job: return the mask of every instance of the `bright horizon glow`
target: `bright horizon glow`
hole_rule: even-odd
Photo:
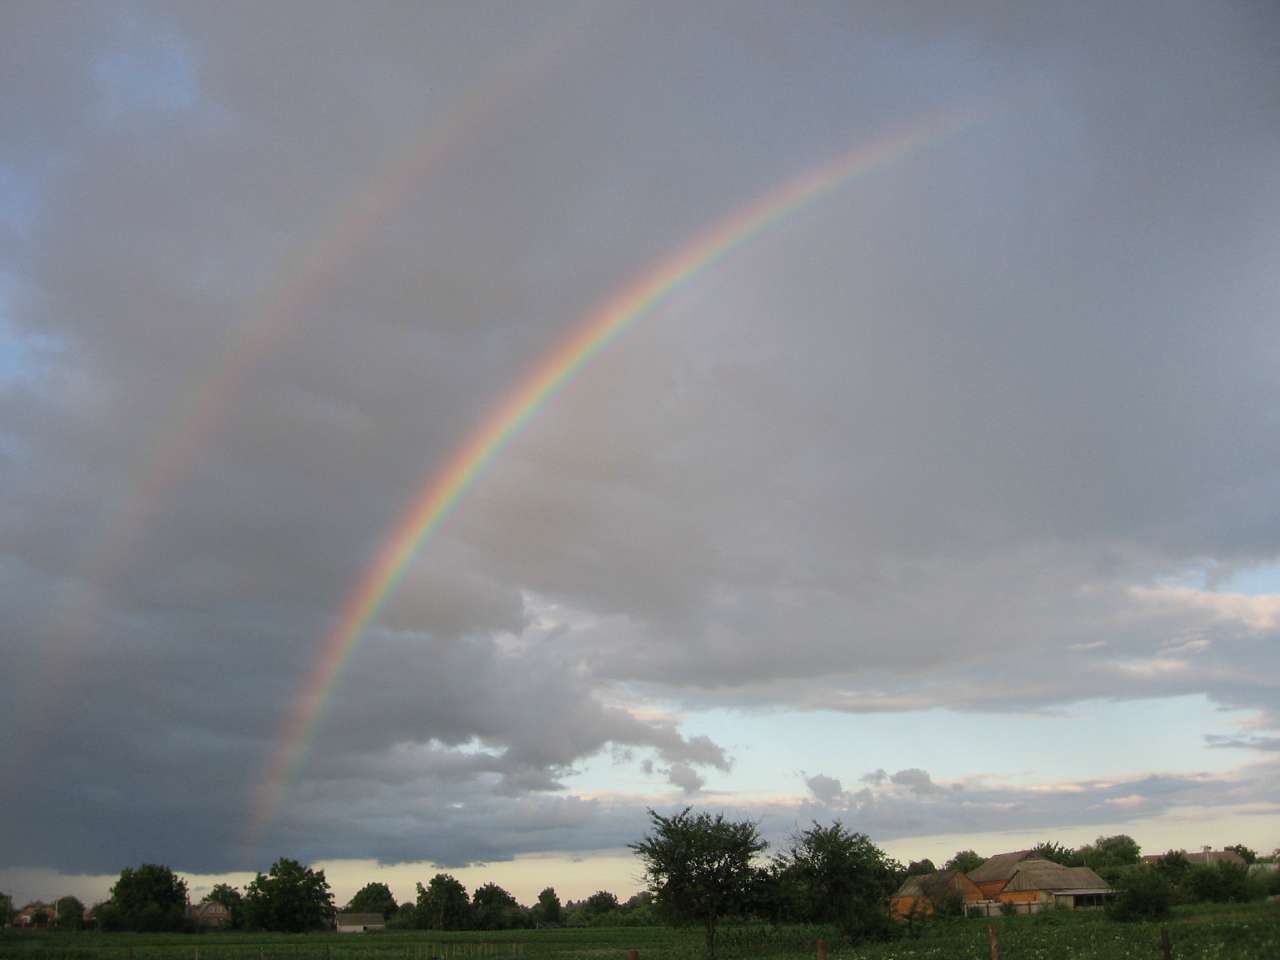
[[[487,882],[494,882],[511,892],[523,905],[532,905],[543,887],[554,886],[562,902],[580,900],[603,888],[624,900],[643,888],[638,862],[629,850],[612,848],[568,854],[556,852],[523,854],[507,861],[461,867],[444,867],[427,861],[387,864],[365,859],[319,860],[309,866],[324,870],[337,905],[344,905],[365,883],[386,882],[399,903],[415,901],[415,885],[440,872],[452,874],[471,891]],[[957,851],[971,848],[984,856],[1026,848],[1048,839],[1074,847],[1093,841],[1096,837],[1123,833],[1135,837],[1144,853],[1181,849],[1195,850],[1206,843],[1217,849],[1240,842],[1262,854],[1269,853],[1276,842],[1270,819],[1248,805],[1236,808],[1180,807],[1146,820],[1030,830],[978,832],[966,834],[935,834],[873,842],[902,864],[928,857],[939,867]],[[87,906],[106,898],[118,874],[67,874],[45,868],[0,870],[0,889],[14,896],[15,905],[39,899],[47,902],[67,894],[79,897]],[[199,902],[214,884],[226,882],[243,890],[254,875],[253,870],[213,874],[177,871],[187,882],[192,902]],[[265,861],[257,867],[264,873],[271,864]]]

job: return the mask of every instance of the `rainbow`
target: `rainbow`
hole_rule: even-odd
[[[283,802],[289,784],[297,777],[324,707],[359,640],[401,580],[411,560],[442,523],[476,478],[530,418],[586,365],[637,320],[654,310],[681,286],[772,225],[855,178],[882,167],[973,123],[974,114],[950,113],[926,118],[855,148],[823,166],[786,183],[720,221],[588,313],[556,347],[544,356],[450,457],[443,468],[429,476],[394,527],[342,607],[286,717],[255,798],[247,844],[254,849]]]
[[[88,641],[101,621],[114,575],[127,566],[145,535],[148,522],[189,476],[231,414],[252,372],[301,326],[347,264],[360,255],[413,191],[477,140],[560,61],[570,45],[580,41],[585,23],[552,20],[511,59],[502,63],[468,93],[451,102],[436,122],[397,148],[385,162],[331,208],[305,243],[289,253],[275,272],[279,277],[256,301],[213,364],[194,382],[151,438],[146,452],[132,467],[120,505],[106,515],[59,600],[49,635],[57,638],[19,708],[19,730],[45,729],[51,712],[70,698],[65,688],[77,678],[71,668],[75,644]]]

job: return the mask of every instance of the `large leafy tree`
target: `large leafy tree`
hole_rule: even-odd
[[[754,823],[747,821],[727,821],[722,815],[694,814],[689,807],[667,818],[650,809],[652,832],[639,842],[628,846],[643,860],[648,885],[661,909],[675,922],[700,922],[704,928],[706,955],[714,958],[717,925],[722,917],[740,910],[750,894],[753,877],[753,858],[767,848]]]
[[[495,883],[490,882],[476,889],[472,895],[471,922],[473,927],[484,930],[497,930],[517,928],[526,925],[526,912],[519,904],[513,895]]]
[[[425,889],[421,883],[417,884],[417,901],[418,927],[439,930],[456,930],[465,929],[469,923],[470,905],[465,886],[449,874],[440,873],[432,877]]]
[[[599,916],[615,912],[619,909],[620,905],[617,896],[607,890],[599,890],[588,897],[583,904],[584,911],[590,916]]]
[[[812,922],[837,924],[853,940],[885,937],[891,929],[887,911],[888,899],[896,886],[902,869],[864,834],[850,832],[837,820],[829,828],[817,824],[795,835],[790,849],[775,859],[775,865],[789,894],[799,919]]]
[[[332,895],[323,870],[312,870],[291,859],[281,858],[273,864],[268,874],[258,874],[245,891],[243,911],[246,926],[255,929],[294,933],[327,928],[332,924],[334,912]]]
[[[1039,844],[1031,849],[1031,857],[1048,860],[1069,867],[1084,866],[1083,860],[1077,851],[1056,842],[1047,841]]]
[[[563,910],[561,902],[553,887],[547,887],[539,893],[537,903],[533,909],[534,920],[540,924],[557,925],[561,923],[563,918]]]
[[[958,870],[963,873],[967,873],[975,869],[985,862],[985,858],[971,850],[960,850],[953,857],[944,864],[943,870]]]
[[[928,875],[934,873],[937,869],[933,862],[927,858],[917,861],[911,861],[908,865],[906,872],[906,876]]]
[[[14,912],[12,900],[12,896],[8,894],[0,893],[0,925],[5,925],[11,922]]]
[[[136,868],[125,868],[112,888],[108,922],[103,926],[142,932],[178,930],[186,927],[187,886],[167,865],[143,864]]]
[[[1257,862],[1258,856],[1256,852],[1242,844],[1228,845],[1224,850],[1236,852],[1244,860],[1246,864],[1253,864]]]
[[[1140,848],[1136,841],[1127,835],[1120,834],[1107,837],[1098,837],[1092,845],[1086,845],[1078,851],[1085,865],[1095,870],[1119,867],[1138,863],[1140,859]]]
[[[381,913],[384,919],[388,919],[397,911],[398,906],[389,888],[385,883],[377,882],[370,882],[358,891],[352,898],[347,907],[348,911],[364,913]]]
[[[69,895],[56,900],[56,920],[59,928],[73,930],[77,930],[81,928],[85,911],[84,905],[78,898]]]

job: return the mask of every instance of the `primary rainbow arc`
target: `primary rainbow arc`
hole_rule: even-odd
[[[298,774],[323,709],[358,641],[402,578],[413,557],[450,512],[474,480],[519,429],[586,364],[637,320],[657,307],[679,287],[770,226],[858,176],[881,167],[974,122],[971,113],[949,113],[926,118],[853,149],[827,164],[788,182],[722,220],[591,311],[557,347],[547,354],[450,457],[443,469],[430,475],[381,547],[344,604],[286,718],[258,791],[247,837],[249,847],[255,846],[283,803],[289,785]]]

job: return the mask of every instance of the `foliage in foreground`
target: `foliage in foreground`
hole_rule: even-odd
[[[456,960],[625,960],[628,949],[638,949],[641,960],[697,960],[703,949],[701,930],[663,928],[586,928],[488,933],[479,931],[447,933],[421,931],[364,935],[209,933],[197,936],[0,931],[0,956],[42,960],[192,960],[198,947],[200,960],[421,960],[432,956]],[[1115,924],[1100,913],[1058,911],[989,921],[997,928],[1006,960],[1134,960],[1157,957],[1160,928],[1168,927],[1178,960],[1255,960],[1280,956],[1280,907],[1267,903],[1205,907],[1178,907],[1164,920]],[[813,960],[815,939],[822,935],[831,945],[830,960],[975,960],[987,957],[987,920],[958,920],[929,922],[920,938],[839,947],[835,927],[806,925],[724,924],[717,947],[723,960]]]

